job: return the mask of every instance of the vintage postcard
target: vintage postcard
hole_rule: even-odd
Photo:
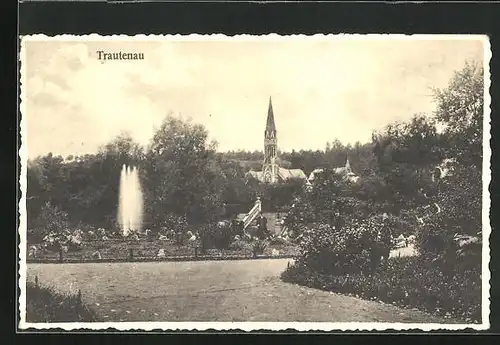
[[[94,36],[22,36],[20,64],[21,172],[18,321],[20,330],[242,330],[456,330],[489,328],[490,145],[490,45],[487,35],[402,35],[226,36],[222,35]]]

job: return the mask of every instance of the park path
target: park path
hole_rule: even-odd
[[[186,262],[74,264],[28,264],[28,281],[38,276],[40,284],[52,286],[61,291],[74,293],[81,289],[84,302],[96,310],[104,321],[204,321],[307,322],[361,322],[448,323],[452,321],[430,315],[414,309],[402,309],[394,306],[286,283],[280,280],[279,276],[287,267],[289,259],[271,259],[265,260]]]

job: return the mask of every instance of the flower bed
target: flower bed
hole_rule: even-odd
[[[131,250],[134,259],[148,260],[153,260],[157,259],[159,250],[162,249],[166,258],[175,258],[177,257],[190,258],[197,256],[206,258],[235,257],[253,257],[251,245],[241,246],[235,246],[228,249],[207,249],[205,253],[201,253],[200,248],[195,254],[195,246],[191,245],[179,245],[172,241],[149,241],[145,240],[137,241],[128,241],[113,239],[103,241],[92,241],[82,242],[82,246],[80,250],[76,251],[70,251],[62,253],[64,261],[94,261],[98,260],[111,261],[124,261],[130,259]],[[290,244],[269,244],[261,255],[270,256],[293,256],[297,254],[297,246]],[[35,256],[28,257],[28,261],[38,262],[49,261],[58,261],[60,256],[59,252],[38,250]],[[97,257],[96,252],[100,253]]]
[[[287,269],[281,276],[284,281],[295,283],[306,286],[341,293],[355,295],[365,299],[376,300],[404,307],[412,307],[436,314],[469,322],[481,322],[481,276],[480,270],[468,270],[446,276],[436,263],[421,257],[405,257],[392,259],[385,262],[371,275],[356,274],[337,276],[318,273],[300,264],[296,264]]]

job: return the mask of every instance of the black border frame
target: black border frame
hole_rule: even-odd
[[[497,162],[495,129],[497,129],[499,88],[496,82],[499,75],[500,5],[492,3],[348,3],[344,2],[330,3],[262,3],[236,2],[218,3],[196,2],[153,2],[135,3],[77,2],[50,2],[35,1],[15,4],[19,11],[19,31],[8,42],[12,44],[9,51],[18,53],[18,35],[41,33],[51,36],[59,34],[84,34],[97,33],[103,35],[222,33],[227,35],[276,33],[281,34],[350,33],[372,33],[429,34],[434,33],[467,34],[487,34],[490,38],[493,57],[490,64],[491,80],[490,94],[492,98],[491,109],[492,157],[491,210],[498,209],[497,202],[500,194],[495,179]],[[13,284],[6,285],[4,280],[3,292],[9,293],[10,297],[1,299],[9,302],[10,310],[14,311],[19,307],[16,299],[17,279],[17,206],[20,195],[18,176],[19,161],[17,152],[19,141],[18,132],[19,116],[16,103],[16,116],[2,118],[8,135],[1,137],[13,139],[6,144],[17,142],[12,147],[2,144],[2,150],[16,160],[16,173],[11,177],[5,178],[4,191],[9,191],[15,180],[17,188],[13,189],[15,202],[10,197],[5,202],[5,214],[12,215],[13,226],[8,228],[8,234],[14,235],[12,240],[3,241],[7,250],[2,252],[12,258],[16,265],[8,264],[10,260],[2,261],[7,267],[7,276],[14,277]],[[490,328],[489,332],[472,332],[478,334],[500,332],[498,267],[500,242],[495,226],[497,218],[495,212],[491,212],[492,233],[490,239],[491,258],[490,269],[492,276],[491,283]],[[13,98],[19,89],[11,86],[18,84],[18,55],[10,54],[10,64],[3,64],[6,73],[2,73],[2,91]],[[13,329],[17,332],[17,315],[7,311],[7,318],[13,321]],[[67,337],[45,334],[45,338],[51,342],[56,342]],[[93,343],[97,340],[96,335],[77,336]],[[341,339],[349,341],[353,339],[345,332],[332,332],[345,335]],[[136,337],[120,336],[120,341],[129,342]],[[30,339],[32,335],[17,336],[17,341]],[[12,85],[6,83],[10,76]],[[189,335],[185,340],[195,340]],[[10,19],[17,14],[12,11]]]

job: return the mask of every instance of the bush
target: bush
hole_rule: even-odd
[[[373,274],[369,275],[360,273],[340,275],[331,275],[316,271],[301,263],[296,264],[287,269],[282,275],[282,279],[287,282],[296,283],[310,287],[341,293],[358,295],[367,299],[375,299],[405,307],[414,307],[440,315],[449,315],[465,321],[481,322],[481,273],[480,269],[457,270],[452,277],[445,277],[438,262],[419,257],[405,257],[385,261]]]
[[[200,231],[201,242],[204,249],[209,249],[213,248],[220,249],[229,249],[231,243],[234,237],[233,229],[229,226],[220,227],[216,224],[212,224],[203,227]]]
[[[258,240],[254,242],[252,246],[252,251],[254,256],[257,255],[262,255],[267,247],[267,242],[263,240]]]
[[[27,303],[26,308],[26,320],[30,322],[92,322],[99,321],[95,312],[91,309],[81,303],[79,296],[71,295],[66,295],[56,292],[49,288],[45,287],[39,287],[36,283],[28,282],[26,288]]]
[[[34,226],[28,230],[27,235],[28,235],[27,242],[30,243],[41,243],[44,237],[51,233],[60,234],[69,227],[68,222],[68,216],[65,212],[54,206],[49,202],[43,205],[36,219],[32,222]]]
[[[301,254],[298,260],[312,269],[326,273],[337,274],[341,274],[373,271],[378,264],[382,256],[387,258],[390,250],[390,229],[384,229],[383,219],[377,216],[375,216],[362,221],[352,221],[340,228],[322,224],[311,226],[305,231],[300,246]]]
[[[408,214],[403,213],[399,215],[392,215],[390,214],[383,218],[383,223],[385,228],[388,229],[393,237],[396,238],[401,235],[407,237],[413,235],[418,232],[417,231],[415,222],[415,218],[411,219]]]
[[[165,230],[161,232],[165,233],[173,231],[174,232],[185,232],[188,230],[188,226],[187,221],[185,216],[179,216],[171,214],[167,214],[165,218],[161,223],[159,227],[159,229]],[[158,231],[154,228],[153,229],[154,231]]]
[[[460,265],[476,266],[480,261],[482,246],[481,238],[482,214],[481,190],[482,186],[481,171],[473,166],[464,167],[454,163],[450,164],[451,174],[437,182],[436,192],[427,199],[427,205],[407,212],[421,219],[421,223],[417,228],[417,245],[421,254],[443,261],[453,271],[457,261],[461,261]],[[463,249],[460,243],[462,238],[468,238],[475,241]]]
[[[252,250],[252,246],[247,242],[242,240],[236,240],[230,244],[229,249],[235,251],[250,251]]]
[[[271,245],[288,245],[289,243],[289,241],[288,241],[282,237],[276,236],[271,236],[268,240]]]

